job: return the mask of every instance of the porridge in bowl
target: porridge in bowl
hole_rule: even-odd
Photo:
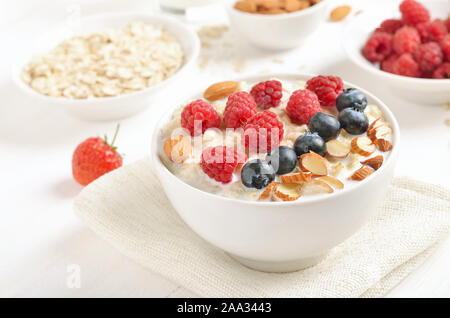
[[[204,98],[189,102],[174,111],[170,120],[163,129],[160,157],[165,166],[176,176],[191,186],[207,192],[227,197],[253,201],[293,201],[314,195],[328,195],[356,185],[380,168],[393,146],[393,131],[378,105],[369,103],[362,92],[354,88],[345,88],[341,78],[333,76],[316,76],[307,81],[271,79],[262,82],[230,81],[217,83],[209,87],[204,93]]]

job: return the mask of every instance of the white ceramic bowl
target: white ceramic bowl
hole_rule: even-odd
[[[152,159],[162,185],[170,201],[184,221],[199,235],[207,241],[228,253],[237,260],[248,267],[263,271],[278,272],[286,272],[298,270],[316,264],[326,255],[328,251],[355,233],[368,219],[382,202],[391,179],[398,156],[400,135],[398,123],[386,105],[367,91],[361,89],[366,95],[369,102],[379,106],[394,132],[393,149],[388,158],[379,170],[356,186],[325,197],[302,197],[299,201],[287,202],[254,202],[227,198],[202,191],[189,185],[171,173],[160,160],[159,155],[163,153],[162,146],[161,130],[171,118],[174,107],[164,116],[155,129],[152,140]],[[258,82],[270,78],[278,78],[284,80],[308,80],[313,75],[288,74],[287,73],[249,76],[236,79],[238,81]],[[201,98],[203,91],[199,90],[196,94],[183,100],[177,107],[188,100]],[[344,83],[348,86],[357,87],[353,84]]]
[[[231,26],[249,42],[259,47],[272,50],[281,50],[290,49],[301,45],[307,37],[314,33],[325,18],[327,0],[324,0],[310,8],[290,13],[273,15],[255,14],[243,12],[238,10],[233,7],[236,1],[230,1],[227,5],[227,9],[231,22]]]
[[[381,3],[377,1],[376,5],[387,9],[383,11],[377,10],[366,10],[361,14],[351,18],[345,28],[343,34],[342,43],[347,54],[351,61],[370,74],[379,85],[384,85],[390,88],[393,94],[397,95],[413,103],[430,104],[440,104],[450,102],[450,79],[428,79],[414,78],[392,74],[381,70],[377,66],[366,60],[361,51],[365,43],[375,28],[384,20],[390,18],[400,17],[400,13],[398,9],[398,2],[393,2],[390,0],[382,0]],[[422,3],[430,10],[432,18],[446,18],[449,11],[449,0],[429,0]]]
[[[151,105],[154,98],[168,87],[173,84],[195,64],[200,48],[199,40],[195,32],[180,22],[170,17],[158,16],[136,13],[109,13],[90,16],[81,19],[81,34],[96,32],[109,28],[117,29],[124,27],[127,23],[135,21],[142,21],[148,24],[161,25],[179,41],[184,52],[184,61],[182,66],[174,75],[154,86],[135,92],[114,97],[83,99],[58,98],[46,96],[35,91],[20,78],[21,70],[30,60],[33,55],[47,52],[67,37],[67,28],[62,27],[47,33],[29,45],[27,50],[18,54],[13,64],[12,72],[13,80],[21,90],[24,93],[39,101],[64,109],[78,118],[89,120],[116,120],[130,116],[145,109]]]

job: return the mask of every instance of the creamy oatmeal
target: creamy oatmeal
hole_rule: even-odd
[[[242,130],[226,130],[224,120],[228,97],[226,90],[218,91],[216,95],[206,91],[204,96],[217,96],[208,102],[220,117],[220,125],[207,129],[201,134],[193,136],[182,125],[182,113],[189,103],[175,110],[171,119],[164,127],[162,135],[161,160],[172,173],[187,183],[204,191],[228,197],[247,200],[284,201],[295,200],[307,195],[326,195],[355,185],[376,171],[387,157],[392,146],[392,130],[384,119],[381,110],[375,105],[364,106],[363,113],[367,119],[367,125],[364,133],[358,135],[349,133],[344,129],[338,127],[337,136],[324,140],[326,151],[322,155],[312,152],[298,153],[299,136],[310,135],[311,120],[308,124],[296,124],[291,119],[292,115],[285,109],[294,91],[306,89],[308,83],[301,81],[287,81],[271,78],[282,83],[282,97],[277,107],[271,107],[266,110],[274,113],[283,126],[283,135],[278,145],[273,146],[271,151],[278,151],[280,160],[280,168],[274,168],[274,172],[280,171],[282,162],[282,150],[290,154],[295,151],[294,158],[297,162],[281,174],[276,173],[262,187],[258,184],[254,186],[243,180],[254,159],[260,159],[255,165],[265,164],[267,152],[250,151],[246,146]],[[225,146],[247,156],[245,160],[236,165],[228,182],[222,182],[211,173],[217,173],[217,169],[210,173],[202,162],[202,150],[219,146]],[[228,95],[237,91],[250,92],[257,83],[240,82]],[[322,112],[335,118],[339,112],[336,107],[322,107]],[[313,137],[323,139],[315,132]],[[264,110],[258,106],[257,114]],[[340,118],[343,124],[345,118]],[[248,127],[244,124],[241,128]]]

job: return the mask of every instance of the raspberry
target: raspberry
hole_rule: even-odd
[[[292,122],[302,125],[308,123],[311,116],[318,112],[321,112],[322,110],[316,94],[308,89],[302,90],[297,90],[293,92],[289,99],[286,109],[286,111]]]
[[[279,121],[275,113],[267,110],[256,114],[248,120],[244,128],[245,144],[250,150],[259,152],[260,153],[267,153],[278,146],[282,139],[284,134],[283,123]]]
[[[252,117],[257,111],[255,101],[251,95],[246,92],[236,92],[228,97],[224,113],[224,123],[227,128],[238,128],[243,126],[251,116]]]
[[[220,146],[210,147],[203,150],[200,164],[203,171],[211,178],[215,180],[224,184],[228,183],[232,181],[233,173],[238,165],[243,164],[246,160],[246,155],[242,152],[232,147]]]
[[[443,21],[439,19],[436,19],[431,22],[427,22],[418,24],[416,27],[422,41],[423,42],[433,41],[438,42],[442,40],[447,33],[447,29]]]
[[[416,25],[419,23],[426,22],[430,20],[430,15],[428,10],[420,3],[414,0],[404,0],[400,5],[400,10],[402,14],[402,19],[405,24],[412,25]]]
[[[393,39],[392,35],[385,32],[375,32],[367,41],[363,49],[363,55],[371,62],[379,62],[386,58],[391,53],[392,49],[392,39]]]
[[[414,53],[414,58],[417,62],[422,71],[427,72],[431,72],[441,64],[443,59],[443,55],[442,51],[440,47],[437,43],[433,42],[429,42],[420,45]]]
[[[441,40],[440,45],[442,51],[444,55],[446,61],[449,62],[450,62],[450,34],[448,34]]]
[[[397,60],[398,56],[399,55],[393,54],[392,55],[388,57],[388,58],[381,62],[381,69],[384,71],[391,73],[393,73],[393,66],[395,61]]]
[[[409,53],[413,53],[417,48],[421,42],[420,37],[416,29],[412,27],[404,26],[397,31],[394,36],[392,44],[393,48],[397,54]]]
[[[306,88],[316,94],[322,106],[334,106],[337,98],[343,90],[343,83],[341,78],[333,76],[324,76],[320,75],[312,78],[309,81],[308,79]]]
[[[379,28],[376,29],[377,32],[383,32],[391,34],[395,34],[396,31],[404,25],[403,21],[402,21],[398,19],[389,19],[385,20],[381,23]]]
[[[447,32],[450,32],[450,17],[448,18],[444,21],[445,26],[446,24]]]
[[[217,129],[220,125],[220,117],[216,110],[212,106],[206,102],[202,100],[198,99],[185,106],[182,112],[181,117],[181,126],[186,129],[190,132],[191,136],[195,136],[203,134],[206,129],[216,127]]]
[[[417,62],[413,59],[412,55],[408,53],[404,53],[394,62],[392,67],[394,75],[395,74],[404,76],[415,77],[419,77],[421,74],[420,68]]]
[[[449,79],[450,77],[450,63],[443,63],[442,65],[437,68],[434,72],[432,77],[435,79]]]
[[[263,109],[268,109],[271,107],[275,107],[279,106],[281,100],[282,94],[282,83],[276,80],[270,80],[272,81],[261,82],[257,84],[251,89],[250,93],[253,97],[258,107],[260,107]]]

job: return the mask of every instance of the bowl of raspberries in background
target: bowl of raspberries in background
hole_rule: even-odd
[[[450,102],[450,5],[450,0],[431,0],[419,2],[415,0],[404,0],[399,3],[395,1],[393,11],[397,14],[389,14],[390,10],[386,10],[382,13],[364,12],[349,22],[344,31],[343,44],[348,55],[352,61],[375,76],[383,83],[392,88],[395,93],[411,101],[428,104],[438,104]],[[391,1],[382,1],[383,8],[392,5]]]

